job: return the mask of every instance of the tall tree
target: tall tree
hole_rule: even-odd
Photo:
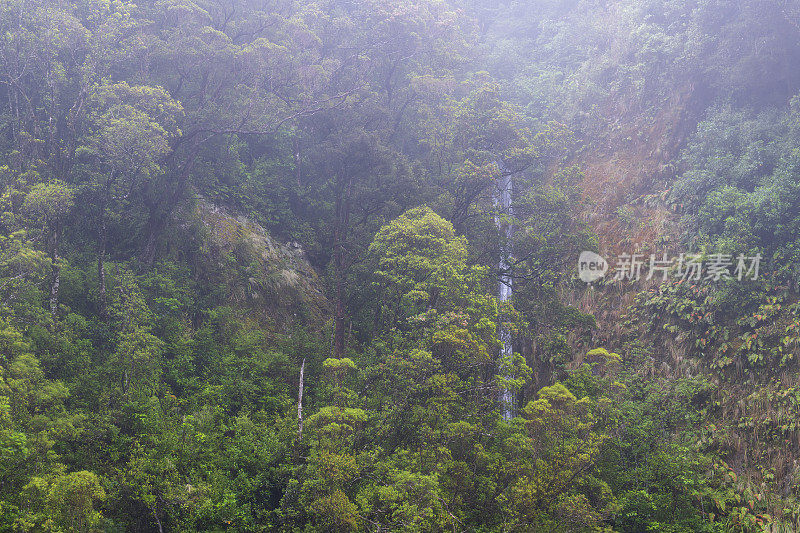
[[[33,186],[24,201],[23,210],[36,219],[37,223],[42,226],[48,237],[52,267],[52,277],[49,302],[51,314],[56,318],[58,310],[58,300],[61,272],[61,258],[59,254],[63,222],[74,206],[74,190],[61,180],[54,180],[47,183],[40,183]]]
[[[97,200],[97,217],[98,233],[97,242],[98,300],[101,311],[105,314],[106,302],[106,287],[105,264],[107,248],[108,212],[114,205],[124,203],[141,182],[163,171],[160,165],[171,150],[170,140],[181,133],[176,123],[182,112],[182,106],[160,87],[132,86],[125,82],[115,84],[105,84],[94,89],[91,98],[91,111],[89,115],[90,132],[79,151],[81,158],[88,160]]]

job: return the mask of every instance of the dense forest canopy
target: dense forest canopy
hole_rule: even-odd
[[[795,0],[0,0],[0,532],[186,531],[383,532],[800,532],[800,4]],[[578,258],[598,255],[612,265],[588,284],[580,278]]]

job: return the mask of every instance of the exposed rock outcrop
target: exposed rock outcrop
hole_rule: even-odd
[[[293,324],[316,329],[324,325],[330,315],[331,306],[322,291],[320,278],[297,243],[278,243],[262,226],[243,215],[200,198],[195,202],[191,218],[196,222],[201,242],[196,267],[201,277],[216,281],[226,292],[223,296],[231,305],[247,307],[261,323],[281,329]]]

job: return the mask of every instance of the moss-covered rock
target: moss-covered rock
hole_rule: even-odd
[[[246,307],[254,313],[253,317],[263,324],[283,328],[291,324],[300,325],[315,329],[322,327],[330,315],[330,304],[323,293],[320,278],[297,243],[279,243],[260,225],[228,208],[214,204],[204,199],[198,199],[189,214],[198,244],[195,268],[200,276],[217,285],[225,293],[220,295],[232,305]]]

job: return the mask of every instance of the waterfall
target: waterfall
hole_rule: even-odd
[[[502,164],[498,164],[499,176],[494,196],[495,220],[499,235],[500,249],[498,283],[498,301],[505,302],[512,298],[513,290],[510,269],[513,252],[512,244],[513,228],[511,220],[513,213],[512,201],[513,183],[512,175],[506,172]],[[506,327],[501,327],[499,334],[501,345],[498,361],[499,373],[505,377],[510,378],[508,367],[511,363],[513,350],[511,334]],[[502,388],[499,393],[499,399],[503,418],[509,421],[513,416],[513,408],[514,400],[512,391],[507,388]]]

